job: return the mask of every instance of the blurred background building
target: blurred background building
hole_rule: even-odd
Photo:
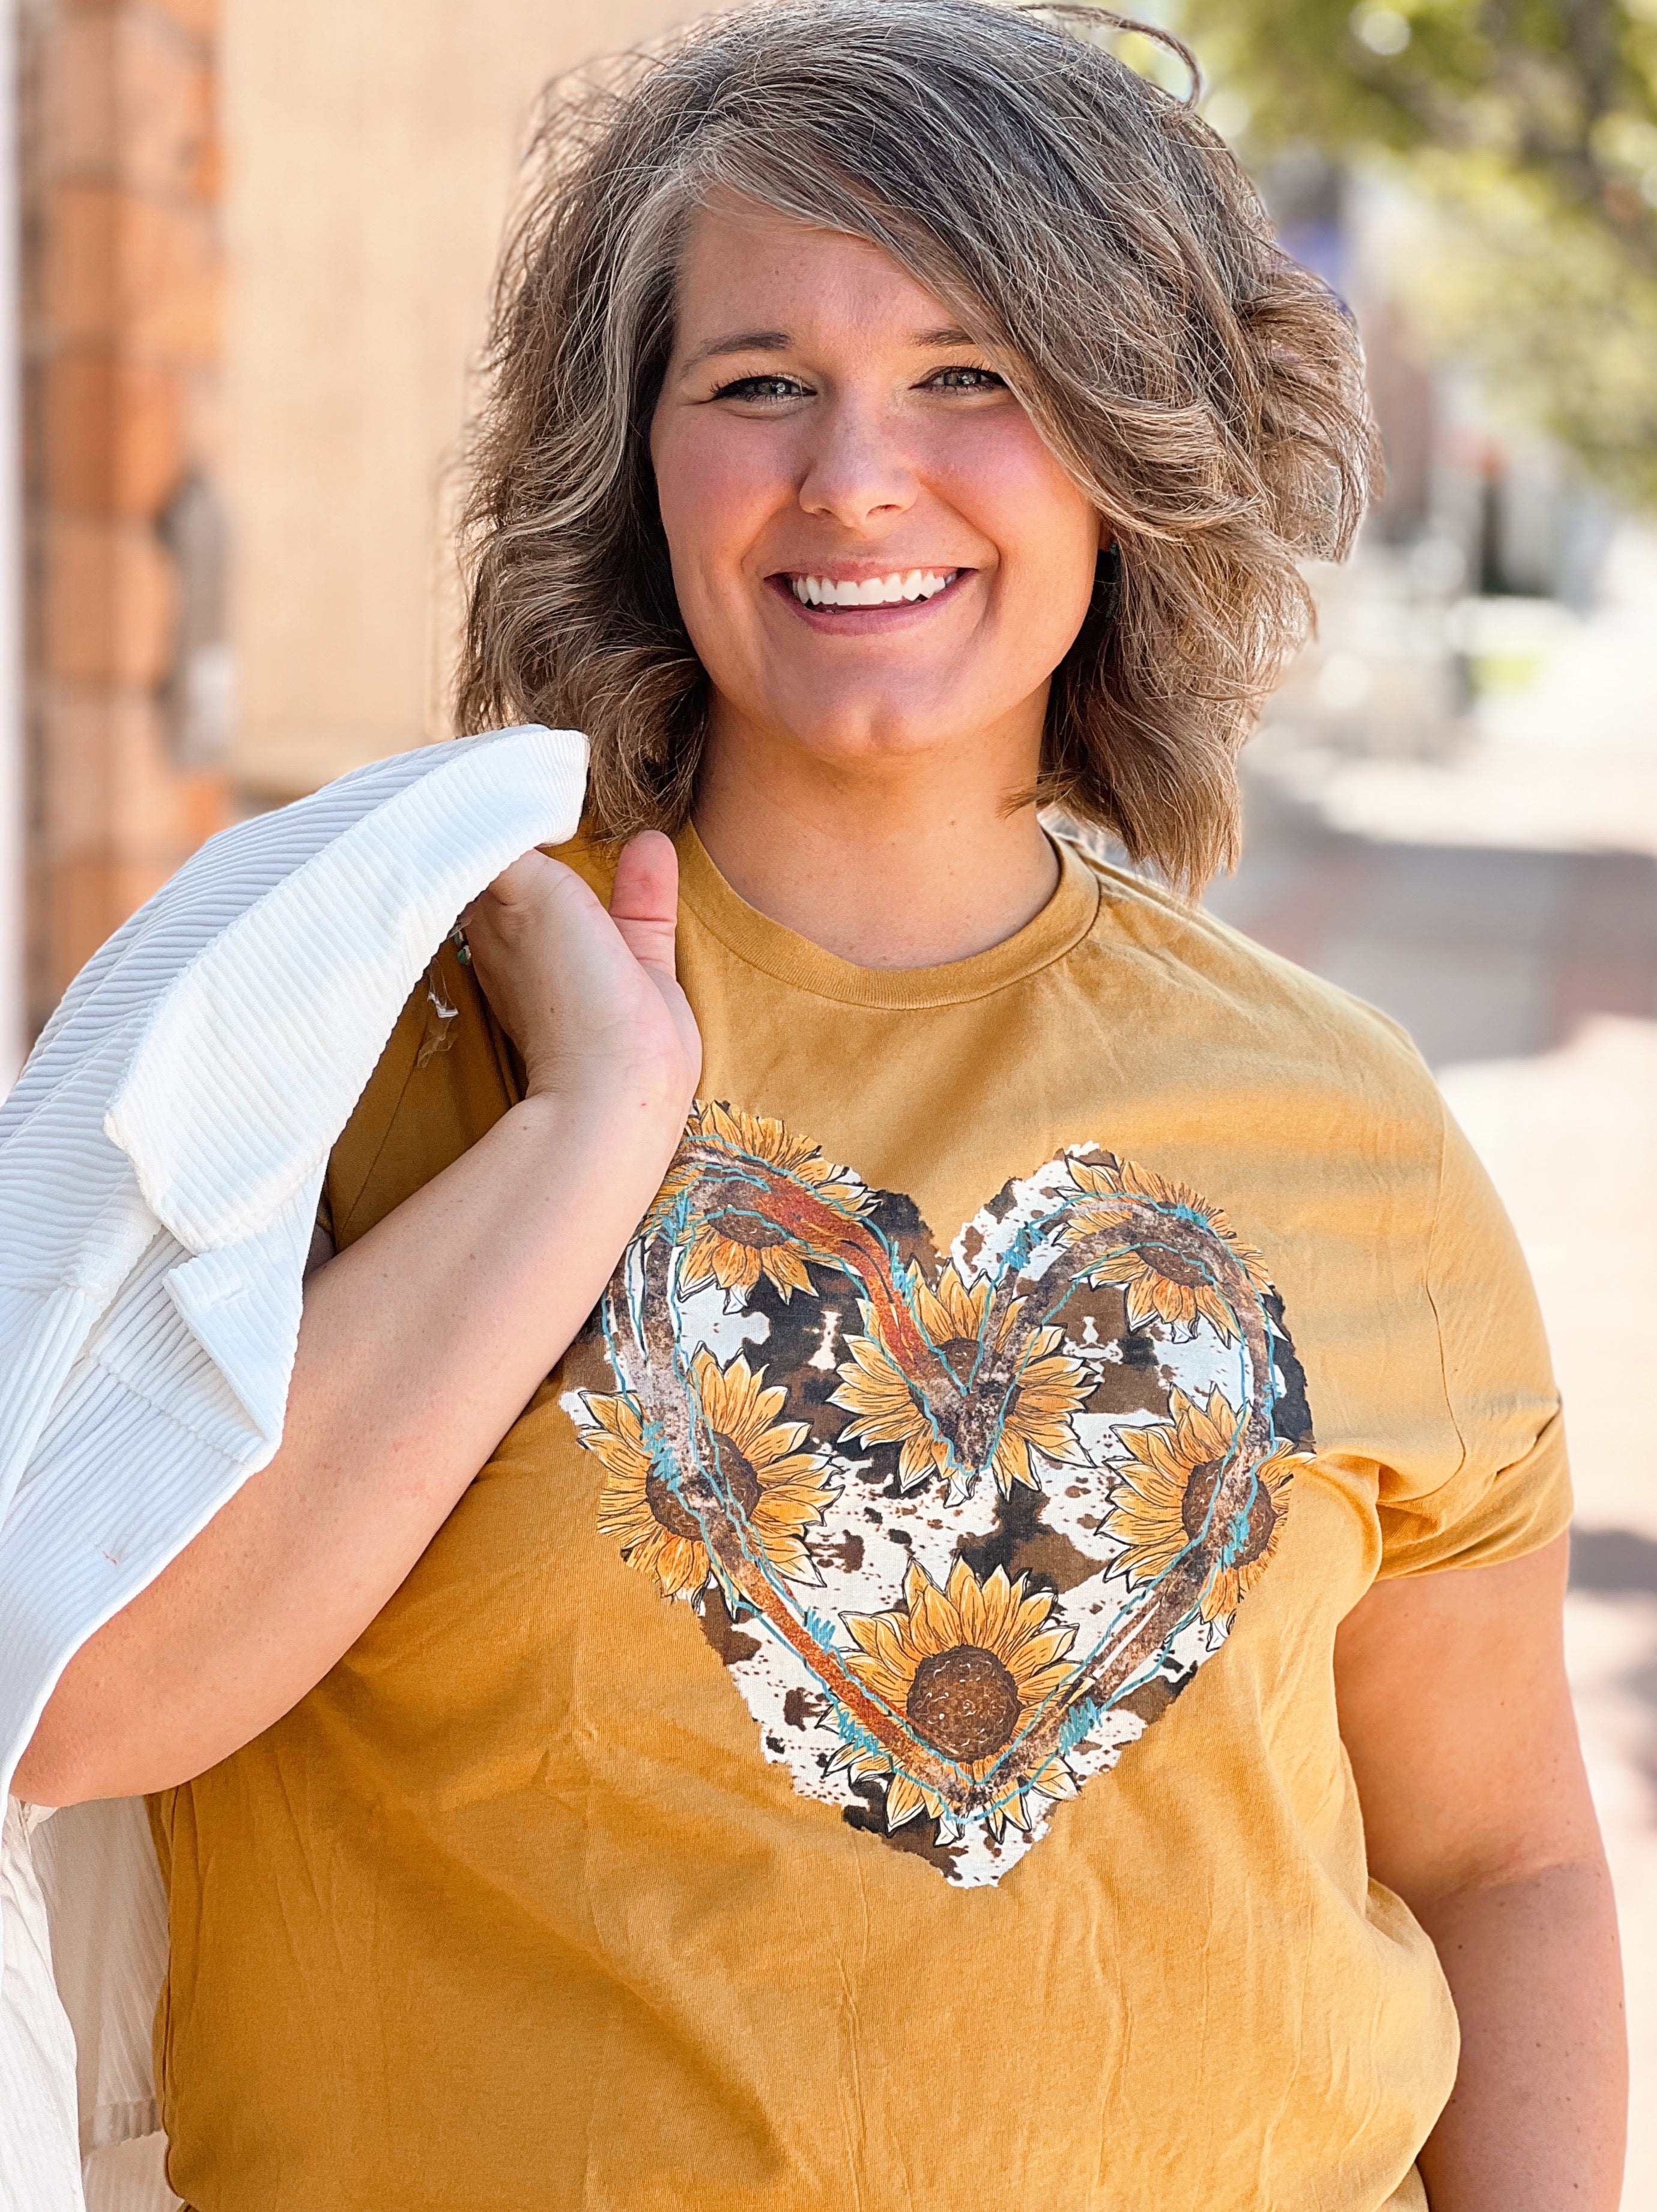
[[[1575,1440],[1581,1500],[1569,1655],[1624,1917],[1638,2089],[1627,2206],[1657,2212],[1657,1469],[1643,1370],[1657,1316],[1657,25],[1648,0],[1538,0],[1526,11],[1447,0],[1162,0],[1152,11],[1193,39],[1209,76],[1206,112],[1259,176],[1285,243],[1350,301],[1366,336],[1391,484],[1348,568],[1314,574],[1322,625],[1251,749],[1248,857],[1211,903],[1252,933],[1396,1013],[1420,1041],[1515,1215],[1549,1313]],[[0,393],[0,1079],[94,946],[215,828],[375,757],[444,735],[457,599],[447,532],[450,472],[500,229],[536,93],[555,73],[689,12],[678,0],[10,0],[16,95],[0,118],[0,324],[15,316]]]

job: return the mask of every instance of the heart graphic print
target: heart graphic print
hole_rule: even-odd
[[[797,1789],[967,1886],[995,1882],[1041,1838],[1051,1816],[1160,1717],[1215,1650],[1278,1547],[1294,1471],[1314,1448],[1300,1368],[1260,1259],[1195,1192],[1093,1146],[1070,1150],[1005,1187],[938,1256],[911,1200],[872,1188],[778,1121],[699,1104],[656,1203],[622,1259],[595,1319],[616,1390],[570,1389],[561,1402],[605,1470],[598,1518],[627,1563],[695,1610],[755,1717],[765,1756],[786,1764]]]

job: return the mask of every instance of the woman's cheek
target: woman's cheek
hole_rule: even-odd
[[[997,549],[1006,594],[1025,607],[1044,604],[1047,618],[1067,619],[1063,611],[1074,603],[1077,626],[1090,597],[1099,541],[1098,518],[1085,495],[1063,472],[1022,414],[1016,428],[975,437],[965,450],[957,449],[937,480],[946,500]]]
[[[776,502],[779,472],[777,459],[762,441],[733,434],[728,425],[716,420],[678,428],[658,441],[654,454],[659,507],[671,547],[682,541],[701,563],[710,555],[720,562],[739,562],[767,513]]]

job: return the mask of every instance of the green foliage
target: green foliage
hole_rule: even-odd
[[[1181,0],[1178,25],[1223,90],[1218,109],[1249,114],[1244,155],[1264,163],[1284,146],[1309,145],[1347,164],[1378,163],[1403,173],[1429,216],[1402,279],[1429,340],[1478,366],[1496,397],[1545,425],[1624,495],[1657,504],[1657,0]]]
[[[1413,164],[1431,234],[1400,272],[1399,285],[1417,325],[1437,347],[1477,364],[1498,408],[1542,428],[1578,455],[1587,471],[1628,503],[1657,508],[1657,283],[1628,257],[1617,237],[1522,178],[1480,172],[1466,160],[1419,155]]]

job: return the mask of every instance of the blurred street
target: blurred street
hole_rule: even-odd
[[[1526,682],[1478,703],[1451,747],[1434,759],[1375,756],[1290,713],[1265,733],[1250,780],[1248,849],[1238,877],[1211,894],[1212,908],[1264,942],[1381,1006],[1409,1026],[1501,1190],[1525,1244],[1550,1327],[1571,1434],[1578,1498],[1568,1650],[1592,1779],[1618,1889],[1634,2063],[1633,2127],[1624,2212],[1657,2212],[1657,1462],[1650,1412],[1652,1346],[1657,1342],[1657,1275],[1645,1257],[1657,1229],[1657,544],[1631,532],[1607,564],[1604,601],[1592,616],[1555,625],[1536,646]],[[1315,652],[1303,690],[1317,684]]]

